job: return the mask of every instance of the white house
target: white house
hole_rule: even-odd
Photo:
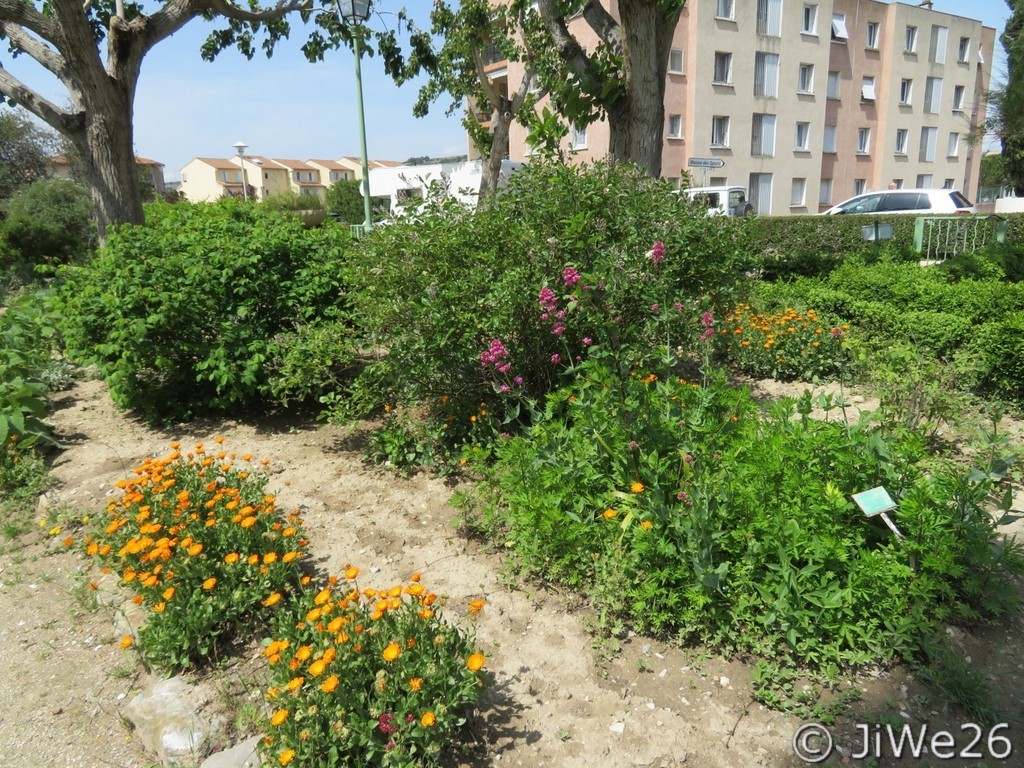
[[[480,187],[483,160],[449,162],[379,168],[373,168],[369,170],[370,193],[372,198],[386,197],[391,199],[390,209],[397,213],[411,199],[426,199],[435,189],[467,204],[475,204]],[[508,177],[525,163],[503,160],[498,187],[503,186]]]

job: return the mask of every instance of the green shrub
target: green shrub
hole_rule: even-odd
[[[342,276],[350,243],[347,233],[336,227],[307,229],[295,218],[233,200],[212,204],[151,205],[151,225],[122,227],[110,235],[103,253],[89,265],[68,268],[58,296],[68,355],[79,362],[99,364],[115,400],[122,406],[141,409],[150,419],[165,420],[188,417],[196,413],[238,407],[268,393],[271,369],[281,370],[279,335],[294,332],[304,324],[341,318],[345,305]]]
[[[32,265],[47,265],[64,264],[83,258],[92,252],[96,242],[96,231],[92,212],[93,206],[89,191],[77,182],[61,179],[45,179],[33,183],[19,190],[5,205],[6,217],[5,227],[7,244],[16,254],[15,260]],[[0,267],[10,266],[0,261]]]
[[[664,183],[629,167],[601,165],[585,168],[533,164],[514,176],[489,209],[476,211],[441,202],[413,222],[400,221],[375,231],[355,256],[351,280],[357,326],[367,333],[368,347],[387,350],[361,377],[367,402],[424,407],[436,422],[447,425],[451,445],[467,439],[483,403],[497,432],[527,418],[522,402],[537,399],[557,385],[591,344],[609,341],[651,350],[651,334],[666,323],[695,325],[694,301],[726,303],[744,267],[742,225],[697,214]],[[667,258],[657,266],[647,254],[657,240],[663,242]],[[549,309],[541,308],[539,291],[550,290]]]
[[[983,393],[1018,401],[1024,401],[1024,311],[1019,311],[999,320],[991,321],[973,329],[968,349],[979,357],[979,387]]]
[[[273,341],[278,349],[269,374],[268,387],[270,395],[284,404],[294,401],[302,402],[337,396],[349,385],[357,369],[358,359],[354,330],[347,319],[327,319],[303,323],[295,330],[277,336]]]
[[[912,434],[889,438],[878,429],[810,419],[812,395],[774,406],[764,418],[746,391],[728,388],[713,377],[696,386],[668,373],[617,365],[610,357],[584,363],[574,383],[550,396],[543,418],[526,434],[500,443],[491,502],[481,511],[483,526],[514,552],[520,568],[586,591],[605,615],[625,618],[642,631],[673,634],[728,649],[785,658],[814,667],[912,657],[938,622],[1006,615],[1013,602],[1010,578],[1024,569],[1019,549],[992,548],[998,538],[985,506],[997,482],[984,473],[968,478],[956,467],[941,468],[932,476],[921,471],[924,441]],[[878,520],[865,517],[850,499],[853,493],[883,484],[900,505],[892,514],[907,541],[896,540]]]
[[[324,201],[317,194],[303,194],[293,191],[287,191],[269,196],[263,201],[263,205],[272,210],[279,211],[324,210],[325,206]]]

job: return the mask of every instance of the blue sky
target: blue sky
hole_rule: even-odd
[[[212,63],[204,62],[198,52],[209,28],[197,19],[171,38],[157,45],[144,61],[135,104],[135,140],[137,153],[164,163],[166,179],[178,179],[180,168],[195,156],[227,157],[234,153],[233,145],[240,140],[249,145],[248,153],[284,158],[303,159],[359,155],[353,61],[350,50],[329,52],[322,63],[308,64],[299,49],[304,36],[298,25],[269,61],[260,51],[251,62],[235,51],[226,51]],[[448,101],[437,101],[426,119],[411,116],[419,85],[412,82],[399,88],[383,73],[378,59],[365,59],[362,67],[369,157],[401,161],[414,156],[463,154],[467,143],[457,115],[445,118]],[[976,18],[1001,33],[1010,12],[1005,0],[935,0],[935,10]],[[0,57],[3,66],[60,105],[67,102],[62,86],[24,56],[12,61],[5,51]],[[425,27],[432,0],[377,0],[380,11],[406,6],[415,20]],[[1005,75],[999,40],[992,78],[994,85]],[[386,14],[369,22],[378,28],[395,22]]]

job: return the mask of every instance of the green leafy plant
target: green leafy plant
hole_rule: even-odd
[[[355,763],[368,766],[435,766],[465,721],[468,707],[475,703],[486,685],[485,656],[474,648],[470,633],[443,619],[439,596],[426,590],[417,574],[409,582],[385,589],[359,588],[357,568],[348,567],[344,581],[332,578],[322,590],[307,590],[297,607],[298,622],[293,614],[282,615],[274,638],[263,649],[271,667],[272,684],[266,694],[273,711],[260,749],[270,762],[324,768]],[[471,614],[481,610],[482,599],[469,604]]]
[[[76,182],[64,179],[42,179],[21,189],[3,206],[7,217],[4,225],[6,242],[13,251],[11,263],[0,262],[0,267],[8,268],[15,262],[31,265],[51,266],[82,259],[93,251],[96,244],[96,233],[92,210],[92,202],[88,189]]]
[[[139,409],[156,422],[184,418],[199,412],[228,410],[248,404],[270,392],[269,378],[281,349],[277,340],[306,324],[339,319],[345,307],[343,272],[351,240],[340,227],[305,228],[297,219],[233,200],[201,205],[152,205],[150,225],[121,227],[109,237],[103,254],[89,265],[67,269],[58,298],[67,353],[74,361],[98,364],[118,405]]]

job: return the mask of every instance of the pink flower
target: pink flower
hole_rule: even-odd
[[[560,356],[557,354],[553,354],[550,359],[550,363],[556,364],[560,362]]]
[[[712,338],[715,334],[713,328],[707,328],[702,334],[700,338],[701,342],[706,342]]]
[[[582,340],[582,344],[585,346],[589,346],[593,343],[591,338],[589,337],[584,337]]]
[[[714,323],[714,318],[710,312],[706,312],[701,315],[700,321],[702,326],[706,328],[711,327]]]
[[[677,310],[681,310],[682,309],[682,305],[680,302],[676,302],[673,304],[673,308]]]
[[[563,271],[563,279],[564,285],[568,288],[572,288],[575,284],[579,282],[582,276],[580,274],[574,267],[566,267]]]
[[[635,440],[631,440],[628,445],[631,451],[632,450],[637,450],[638,446],[638,444]]]
[[[659,308],[659,304],[656,303],[651,305],[651,310],[653,311],[657,311]]]
[[[565,332],[565,327],[563,323],[559,322],[560,323],[556,323],[552,330],[552,334],[556,335],[560,335]]]
[[[542,310],[549,312],[554,311],[557,306],[557,298],[554,293],[550,288],[546,287],[539,292],[539,304]]]
[[[518,376],[513,379],[514,384],[518,385],[522,385],[524,381],[522,377]]]
[[[502,385],[499,387],[499,391],[504,394],[510,393],[511,389],[508,385]]]
[[[666,254],[664,246],[662,242],[658,240],[647,254],[647,258],[651,260],[653,266],[657,267],[661,261],[665,258]]]

